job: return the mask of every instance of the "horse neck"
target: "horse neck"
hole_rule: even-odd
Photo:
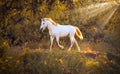
[[[53,31],[51,30],[54,29],[56,26],[52,24],[52,23],[48,21],[47,24],[49,25],[47,27],[49,31]]]

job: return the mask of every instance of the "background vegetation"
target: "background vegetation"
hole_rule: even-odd
[[[120,5],[110,20],[105,26],[103,30],[98,31],[99,27],[97,23],[95,22],[99,19],[102,19],[102,14],[92,18],[86,20],[80,19],[81,17],[80,13],[76,13],[76,10],[87,6],[91,4],[108,2],[111,1],[116,1],[114,0],[0,0],[0,73],[3,74],[17,74],[15,73],[22,74],[20,73],[27,74],[59,74],[57,73],[64,74],[119,74],[120,72],[120,18]],[[39,33],[39,27],[41,22],[40,18],[48,17],[52,18],[55,22],[57,22],[61,24],[69,24],[78,26],[82,32],[84,37],[84,38],[83,42],[78,39],[81,50],[89,50],[96,51],[96,53],[95,54],[91,53],[87,54],[81,53],[76,52],[76,47],[73,47],[73,48],[72,52],[68,52],[66,51],[68,46],[69,46],[69,39],[66,38],[62,39],[60,43],[67,47],[66,48],[65,50],[60,50],[60,48],[58,48],[56,42],[53,46],[53,52],[49,52],[49,35],[47,30],[43,33]]]

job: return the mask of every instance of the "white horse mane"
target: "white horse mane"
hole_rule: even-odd
[[[53,25],[57,26],[59,24],[57,23],[50,18],[44,18],[42,19],[50,21]]]

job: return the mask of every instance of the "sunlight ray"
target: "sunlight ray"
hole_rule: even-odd
[[[80,7],[77,9],[70,10],[69,12],[64,12],[66,13],[62,15],[64,15],[70,13],[68,14],[76,15],[74,14],[78,15],[74,18],[77,20],[79,20],[79,19],[83,21],[85,20],[89,20],[91,18],[95,17],[100,14],[106,11],[112,10],[117,4],[115,1],[111,1],[113,2],[108,2],[102,3],[92,4],[82,8]],[[107,16],[107,15],[106,14],[106,16]]]
[[[83,14],[84,16],[84,18],[82,19],[86,20],[96,16],[101,13],[105,11],[107,11],[111,9],[112,9],[115,4],[113,3],[107,2],[109,3],[104,3],[98,4],[94,6],[93,4],[91,7],[91,5],[86,8],[87,11],[84,12],[87,12]],[[87,18],[86,19],[86,17],[87,17]]]
[[[100,26],[99,26],[101,30],[104,29],[105,25],[107,24],[114,14],[118,7],[113,7],[113,9],[108,12],[102,19],[97,22]]]

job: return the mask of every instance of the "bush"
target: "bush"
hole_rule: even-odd
[[[9,48],[7,41],[5,41],[1,39],[0,44],[0,58],[3,57],[5,57],[7,52],[8,46]]]

